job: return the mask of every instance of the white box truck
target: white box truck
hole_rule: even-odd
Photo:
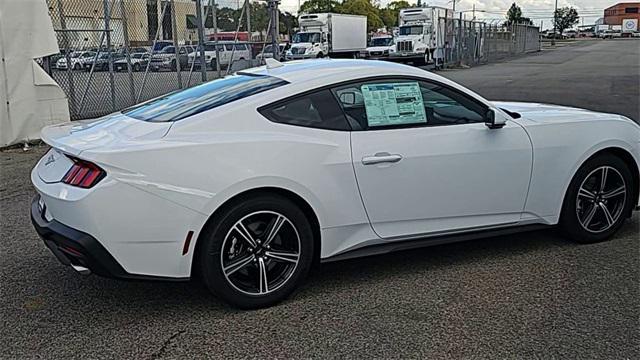
[[[367,46],[367,16],[329,13],[318,13],[316,14],[306,14],[299,16],[299,23],[300,31],[293,36],[291,47],[286,54],[286,60],[316,58],[321,58],[326,56],[335,57],[358,57],[361,51],[365,50]]]
[[[452,18],[452,10],[443,7],[429,6],[431,7],[417,8],[401,9],[399,15],[399,28],[398,35],[395,40],[395,49],[390,55],[391,60],[403,62],[413,62],[420,66],[431,60],[436,49],[443,49],[445,45],[445,26],[444,21],[439,19]]]

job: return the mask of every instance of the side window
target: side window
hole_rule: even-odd
[[[225,44],[225,47],[226,51],[232,51],[233,49],[233,44]]]
[[[422,82],[421,85],[422,95],[430,125],[448,125],[457,124],[480,123],[484,123],[483,114],[485,111],[485,106],[456,91],[438,84]]]
[[[466,95],[442,85],[430,82],[402,79],[394,80],[373,80],[341,86],[332,90],[339,102],[354,130],[360,130],[418,126],[436,126],[485,122],[482,115],[485,111],[485,106]]]
[[[298,97],[261,108],[259,112],[271,121],[279,123],[307,127],[334,130],[340,130],[347,131],[351,130],[345,118],[343,113],[335,99],[329,90],[322,90],[317,92]]]
[[[242,51],[246,50],[246,45],[242,44],[235,44],[235,50],[238,51]]]

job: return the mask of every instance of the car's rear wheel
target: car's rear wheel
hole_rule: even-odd
[[[632,199],[633,189],[632,175],[627,165],[618,157],[608,154],[603,154],[589,160],[578,170],[571,183],[565,197],[560,224],[566,235],[571,239],[580,243],[593,243],[607,240],[621,227],[633,203]]]
[[[133,71],[137,71],[136,72],[140,71],[140,64],[134,64],[133,67]]]
[[[275,195],[264,195],[236,203],[214,219],[203,234],[199,257],[201,274],[206,285],[214,294],[232,305],[242,308],[259,308],[272,305],[285,299],[305,278],[311,266],[313,257],[313,234],[309,222],[302,211],[291,201],[283,197]]]

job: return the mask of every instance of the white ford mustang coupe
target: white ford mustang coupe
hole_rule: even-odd
[[[251,308],[269,306],[287,297],[303,280],[315,261],[329,261],[556,225],[571,239],[582,244],[608,240],[639,205],[640,126],[623,116],[552,105],[490,101],[442,77],[416,68],[385,62],[349,60],[315,60],[282,64],[270,60],[268,65],[166,95],[100,119],[44,128],[41,138],[52,147],[34,168],[31,178],[38,193],[30,208],[33,226],[59,260],[77,271],[124,279],[186,280],[198,273],[211,291],[234,307]]]

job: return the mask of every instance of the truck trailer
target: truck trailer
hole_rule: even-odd
[[[293,36],[291,47],[286,54],[286,60],[300,59],[321,58],[326,56],[356,58],[367,46],[367,16],[328,13],[318,13],[316,14],[306,14],[299,16],[299,23],[300,31]]]

